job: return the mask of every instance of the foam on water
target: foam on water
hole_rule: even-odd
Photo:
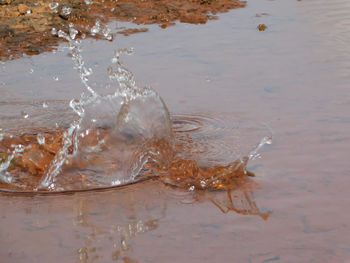
[[[75,38],[80,34],[71,23],[68,33],[58,29],[57,35],[68,41],[68,46],[75,69],[78,71],[84,90],[78,99],[74,98],[68,104],[76,116],[66,127],[59,127],[54,131],[33,131],[16,136],[0,133],[0,141],[4,141],[0,148],[0,181],[9,188],[26,191],[57,191],[80,190],[111,187],[131,183],[150,177],[158,177],[165,183],[185,188],[189,190],[202,189],[225,189],[233,187],[237,183],[236,179],[247,175],[246,167],[248,160],[256,158],[259,150],[264,144],[271,143],[271,137],[259,136],[262,140],[257,145],[251,145],[252,140],[246,145],[250,151],[242,151],[242,147],[235,147],[243,137],[236,133],[239,129],[230,129],[236,135],[231,145],[220,144],[219,136],[224,137],[219,131],[227,131],[222,124],[205,117],[174,116],[172,120],[164,102],[157,92],[148,87],[142,88],[137,87],[132,73],[121,63],[120,55],[132,53],[132,49],[118,49],[111,60],[113,65],[107,68],[108,75],[114,91],[106,95],[101,95],[89,85],[89,76],[93,75],[93,70],[85,65],[82,55],[82,41]],[[108,40],[112,40],[109,28],[98,21],[90,31],[94,34],[101,34]],[[220,151],[226,156],[226,162],[220,163]],[[206,127],[215,127],[215,133],[206,132]],[[49,110],[47,102],[43,102],[41,109]],[[210,135],[215,137],[214,143],[210,144]],[[24,118],[32,118],[26,112]]]

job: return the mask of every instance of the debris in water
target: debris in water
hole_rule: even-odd
[[[267,28],[268,27],[264,24],[259,24],[257,27],[259,31],[265,31]]]
[[[117,34],[121,34],[127,36],[131,34],[142,32],[147,32],[148,30],[148,28],[128,28],[117,32]]]

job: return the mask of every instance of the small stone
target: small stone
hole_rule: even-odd
[[[7,5],[11,3],[13,1],[11,0],[0,0],[0,5]]]
[[[259,31],[265,31],[267,28],[268,27],[264,24],[259,24],[257,27]]]
[[[19,4],[17,8],[20,14],[26,14],[28,9],[29,9],[27,5],[23,4]]]

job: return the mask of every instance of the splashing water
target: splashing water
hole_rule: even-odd
[[[110,187],[131,183],[150,177],[158,177],[165,183],[190,190],[203,189],[228,189],[237,185],[239,180],[251,174],[245,170],[248,160],[256,158],[262,145],[271,143],[271,137],[264,137],[259,144],[246,154],[226,154],[231,161],[220,165],[215,159],[212,164],[213,155],[218,156],[218,152],[212,152],[211,158],[203,158],[203,153],[210,153],[208,141],[201,142],[203,128],[196,125],[204,119],[192,122],[189,118],[180,117],[171,119],[167,108],[161,97],[152,88],[137,88],[133,74],[120,62],[121,54],[132,54],[132,49],[118,49],[112,59],[113,66],[107,68],[109,79],[115,87],[111,94],[99,95],[89,84],[89,77],[93,74],[93,70],[85,65],[82,55],[82,42],[77,38],[79,31],[70,23],[68,33],[58,29],[57,35],[68,41],[68,46],[74,66],[78,72],[84,89],[79,99],[72,99],[69,105],[77,117],[65,128],[59,127],[54,131],[42,131],[16,136],[0,135],[0,180],[7,188],[23,191],[56,191],[79,190]],[[110,29],[97,20],[95,26],[90,30],[94,34],[103,34],[107,40],[111,39]],[[41,107],[48,109],[46,102]],[[215,136],[220,136],[216,131]]]

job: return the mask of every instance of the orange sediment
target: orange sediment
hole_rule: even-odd
[[[181,151],[185,142],[177,143],[174,152],[170,152],[169,143],[161,140],[145,147],[154,148],[159,152],[164,151],[160,155],[168,160],[158,160],[155,162],[151,161],[146,164],[144,174],[142,174],[145,178],[150,177],[157,178],[164,183],[184,189],[189,190],[226,190],[236,188],[243,184],[247,180],[247,176],[252,176],[253,174],[245,170],[245,163],[239,160],[234,161],[226,165],[200,166],[197,161],[177,156]],[[20,184],[28,186],[26,190],[33,189],[38,183],[50,166],[59,150],[63,147],[64,141],[64,129],[39,134],[45,139],[45,143],[40,144],[36,133],[22,135],[14,137],[5,137],[0,143],[0,163],[7,161],[9,149],[13,149],[13,145],[22,145],[24,150],[12,159],[7,170],[10,174],[14,175],[23,174],[18,178]],[[65,167],[73,167],[79,171],[88,166],[90,167],[95,165],[100,166],[104,163],[103,156],[93,156],[92,158],[76,160],[67,159],[65,163]],[[89,138],[85,138],[85,143],[96,144],[93,131]],[[0,183],[0,187],[5,188],[14,188],[14,186]],[[73,180],[84,180],[84,171],[80,175]],[[64,170],[60,176],[65,176]],[[107,131],[99,130],[99,133]],[[65,181],[69,182],[68,177]]]
[[[87,4],[82,0],[76,0],[72,1],[64,0],[56,3],[51,1],[45,0],[32,1],[24,0],[14,1],[8,0],[0,2],[0,60],[4,60],[20,57],[24,54],[33,55],[52,50],[62,39],[51,33],[51,28],[67,30],[70,23],[73,23],[80,32],[88,35],[92,26],[95,24],[97,19],[104,23],[114,20],[132,22],[139,25],[159,24],[163,28],[174,25],[176,21],[195,24],[203,24],[212,19],[216,19],[215,14],[227,11],[231,9],[244,7],[246,2],[238,0],[194,0],[190,1],[182,0],[160,0],[156,1],[128,0],[113,1],[109,0],[102,1],[102,0],[91,1],[91,4]],[[149,29],[146,28],[123,29],[120,33],[126,35],[139,32],[144,32]]]

